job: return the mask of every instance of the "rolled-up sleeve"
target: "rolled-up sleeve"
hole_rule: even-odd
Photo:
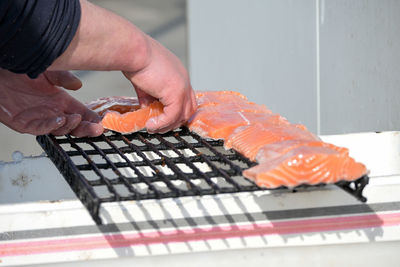
[[[30,78],[35,78],[41,73],[45,71],[53,62],[57,58],[65,51],[72,40],[76,32],[80,22],[81,10],[79,0],[0,0],[0,67],[16,73],[26,73]]]

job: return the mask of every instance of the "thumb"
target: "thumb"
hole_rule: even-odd
[[[156,100],[157,100],[156,98],[148,94],[142,90],[138,88],[135,88],[136,93],[140,104],[143,108],[143,106],[147,106]]]
[[[150,118],[147,122],[145,126],[148,131],[148,132],[153,133],[155,132],[164,133],[168,131],[172,130],[180,126],[182,122],[180,119],[180,110],[174,106],[164,106],[163,113],[157,116]]]
[[[45,71],[44,74],[48,81],[52,84],[56,86],[59,86],[69,90],[77,90],[81,88],[82,84],[81,80],[70,72],[68,71]]]

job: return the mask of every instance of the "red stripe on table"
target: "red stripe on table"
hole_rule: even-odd
[[[355,229],[385,226],[400,226],[400,213],[338,217],[330,218],[310,219],[300,220],[282,221],[254,224],[194,228],[189,230],[179,230],[155,231],[146,233],[124,234],[108,234],[89,237],[71,238],[55,239],[51,240],[29,241],[0,244],[0,256],[13,256],[33,254],[86,250],[106,248],[113,248],[162,243],[181,242],[241,237],[269,235],[299,234],[304,233],[329,231]]]

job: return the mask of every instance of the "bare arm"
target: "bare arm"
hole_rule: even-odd
[[[95,136],[101,134],[103,128],[98,122],[98,117],[92,112],[57,86],[76,91],[81,85],[80,81],[69,74],[64,70],[120,70],[132,83],[142,104],[146,105],[150,101],[158,98],[164,105],[164,113],[148,122],[147,129],[152,132],[164,132],[179,126],[190,117],[196,107],[196,102],[187,72],[177,57],[128,21],[106,10],[96,6],[85,0],[81,0],[81,21],[72,41],[62,55],[57,58],[49,68],[36,79],[29,79],[25,74],[16,74],[0,69],[0,121],[11,128],[24,133],[36,134],[52,133],[58,135],[69,133],[79,136]]]
[[[82,15],[80,25],[74,38],[65,52],[50,66],[49,70],[69,70],[74,69],[97,70],[120,70],[132,83],[142,104],[146,104],[153,99],[158,99],[165,105],[164,113],[148,123],[147,127],[149,131],[165,132],[179,126],[190,117],[196,108],[196,102],[187,71],[177,57],[161,45],[128,21],[112,13],[85,0],[81,0]]]
[[[77,31],[72,41],[66,51],[58,58],[54,61],[48,70],[116,70],[137,71],[144,67],[148,58],[148,37],[133,24],[121,17],[107,10],[93,4],[85,0],[81,0],[81,20]]]

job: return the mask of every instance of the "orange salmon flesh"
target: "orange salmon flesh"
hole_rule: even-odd
[[[351,181],[358,179],[368,173],[366,166],[350,157],[348,149],[323,142],[303,125],[299,124],[291,124],[286,118],[274,113],[265,106],[251,102],[242,94],[232,91],[197,91],[196,96],[198,109],[185,124],[189,129],[204,138],[217,139],[223,140],[225,149],[233,149],[259,164],[244,171],[243,175],[260,186],[273,189],[284,186],[291,188],[304,184],[310,185],[335,183],[342,180]],[[148,120],[163,113],[163,106],[158,100],[145,107],[140,107],[138,99],[134,97],[105,97],[87,104],[88,107],[102,116],[102,124],[104,128],[125,134],[143,130]]]

